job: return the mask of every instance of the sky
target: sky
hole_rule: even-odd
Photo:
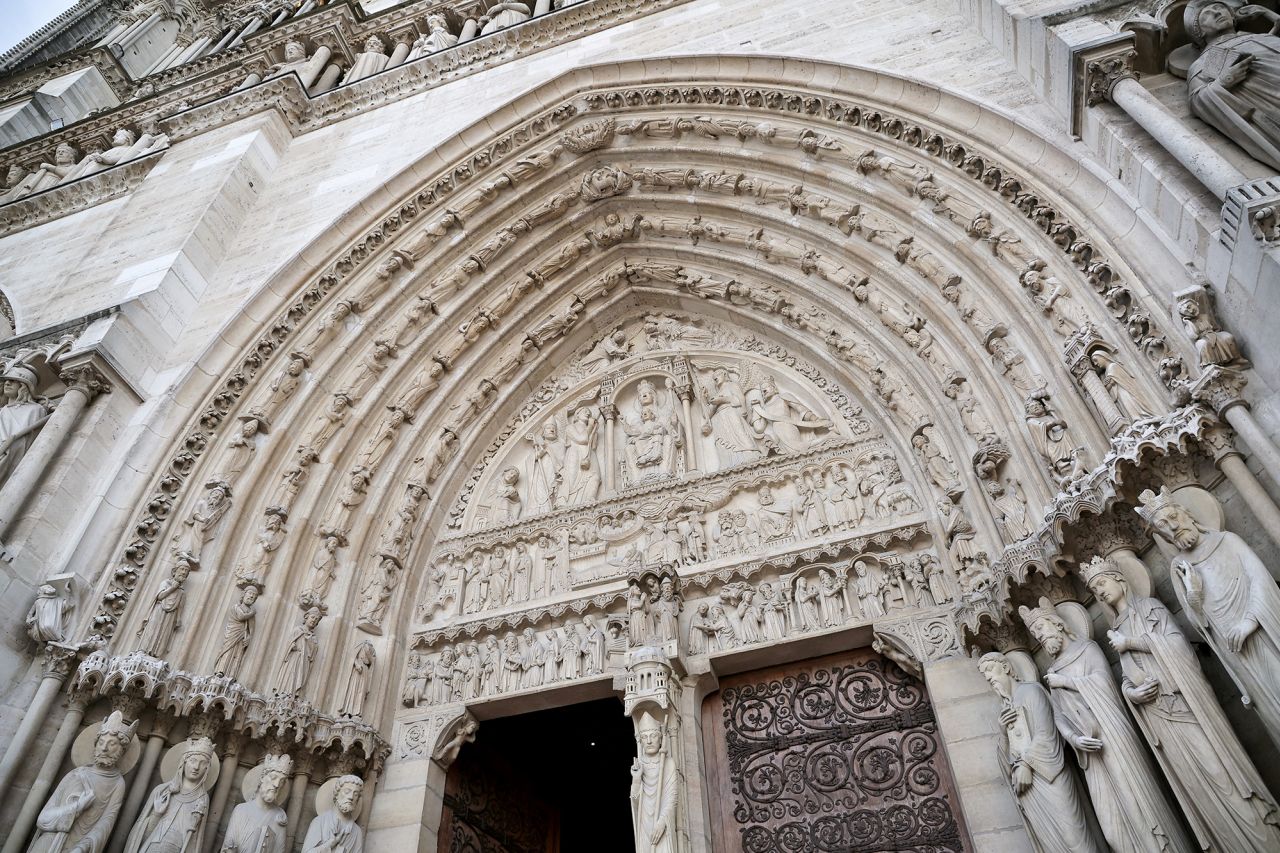
[[[76,0],[0,0],[0,52],[6,50],[32,33],[61,13],[75,4]]]

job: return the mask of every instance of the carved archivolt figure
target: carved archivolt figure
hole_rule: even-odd
[[[675,853],[677,846],[676,808],[679,779],[676,766],[661,722],[646,711],[641,713],[637,726],[638,754],[632,766],[631,798],[636,852],[641,853]]]
[[[236,806],[232,813],[224,838],[221,853],[285,853],[287,816],[280,804],[284,799],[292,769],[292,759],[287,755],[269,755],[249,774],[260,774],[251,799]]]
[[[174,548],[175,554],[186,557],[191,563],[199,565],[203,548],[216,532],[217,525],[231,507],[231,487],[226,481],[219,479],[212,479],[205,484],[206,493],[197,503],[191,514],[183,523],[183,528],[179,533]]]
[[[337,780],[334,786],[332,807],[320,812],[311,822],[303,842],[302,853],[363,853],[363,831],[356,822],[364,786],[363,780],[353,775],[344,775]]]
[[[38,430],[49,417],[49,413],[45,406],[33,399],[38,380],[34,371],[24,365],[13,365],[1,377],[0,390],[5,398],[4,405],[0,409],[0,484],[8,480],[29,448]]]
[[[1053,660],[1044,679],[1050,691],[1055,720],[1063,739],[1075,750],[1104,837],[1115,853],[1190,853],[1192,846],[1184,836],[1177,815],[1166,800],[1154,767],[1131,721],[1102,649],[1090,639],[1074,637],[1047,597],[1040,599],[1038,608],[1018,608],[1023,622]]]
[[[56,643],[64,640],[66,633],[66,617],[74,605],[68,597],[60,594],[57,588],[49,584],[42,584],[37,590],[37,597],[26,617],[25,621],[28,634],[35,643],[42,645],[52,642]]]
[[[59,783],[37,817],[35,833],[27,853],[63,853],[67,851],[81,851],[85,853],[100,853],[104,850],[124,800],[126,787],[120,765],[133,738],[138,722],[125,725],[121,711],[114,711],[102,724],[94,739],[92,763],[74,768]]]
[[[1171,613],[1156,599],[1133,596],[1121,572],[1107,560],[1096,558],[1079,570],[1090,590],[1114,613],[1108,638],[1120,657],[1123,675],[1122,691],[1185,814],[1202,849],[1262,853],[1280,848],[1280,812],[1238,739],[1201,670],[1194,651],[1180,631]]]
[[[1073,441],[1067,424],[1049,405],[1047,392],[1037,392],[1026,399],[1025,406],[1025,419],[1032,436],[1033,443],[1052,472],[1057,476],[1071,466],[1076,445]]]
[[[1241,537],[1229,531],[1210,531],[1199,525],[1191,514],[1163,487],[1158,495],[1147,489],[1140,497],[1142,505],[1136,510],[1162,538],[1179,552],[1171,568],[1176,593],[1192,622],[1199,628],[1240,689],[1244,702],[1253,706],[1275,742],[1280,743],[1280,590],[1259,557]]]
[[[253,634],[256,620],[256,601],[262,589],[261,583],[253,579],[243,579],[236,584],[242,588],[241,598],[231,609],[224,630],[224,634],[217,659],[214,665],[214,672],[219,675],[236,678]]]
[[[993,480],[986,483],[986,489],[990,497],[997,523],[1006,542],[1013,543],[1030,535],[1033,531],[1028,514],[1028,509],[1019,484],[1011,479],[1009,485]]]
[[[324,614],[322,607],[314,606],[307,609],[300,624],[289,638],[288,644],[276,675],[275,684],[276,692],[288,695],[299,695],[305,686],[317,654],[318,642],[315,632]]]
[[[1091,829],[1091,816],[1072,772],[1066,764],[1062,743],[1055,728],[1052,705],[1045,689],[1038,684],[1016,681],[1010,662],[1000,652],[991,652],[980,658],[979,669],[1002,702],[1000,721],[1003,737],[1000,749],[1000,759],[1015,794],[1033,844],[1040,853],[1105,853],[1106,849]]]
[[[1094,352],[1090,358],[1092,364],[1102,379],[1104,386],[1123,414],[1132,419],[1141,419],[1151,417],[1154,413],[1143,401],[1143,393],[1135,377],[1109,353],[1099,349]]]
[[[180,559],[170,567],[170,575],[160,586],[153,599],[151,607],[136,635],[139,641],[138,649],[161,659],[166,655],[173,637],[181,626],[182,611],[186,598],[185,584],[190,572],[190,563]]]
[[[182,759],[173,777],[153,789],[140,816],[128,836],[125,853],[200,853],[209,807],[208,791],[213,781],[210,771],[214,756],[214,744],[207,738],[201,737],[187,741]]]
[[[1192,0],[1184,10],[1184,26],[1193,43],[1203,50],[1188,70],[1188,92],[1192,113],[1217,129],[1258,160],[1280,170],[1280,36],[1276,35],[1280,20],[1277,13],[1259,5],[1234,6],[1215,0]],[[1271,29],[1265,34],[1237,31],[1237,21],[1260,17]]]
[[[1207,304],[1207,295],[1201,291],[1179,296],[1177,304],[1177,312],[1186,332],[1194,341],[1201,366],[1214,365],[1230,365],[1240,363],[1243,359],[1234,336],[1218,326]]]

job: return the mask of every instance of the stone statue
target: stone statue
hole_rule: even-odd
[[[236,584],[242,588],[241,599],[231,609],[224,630],[224,635],[214,667],[215,674],[235,678],[238,674],[254,630],[257,610],[256,601],[262,590],[261,582],[251,579],[243,579]]]
[[[191,514],[184,522],[174,547],[175,554],[187,557],[192,564],[199,565],[203,548],[213,536],[219,523],[231,506],[231,489],[229,483],[223,480],[214,478],[205,484],[206,493],[197,503]]]
[[[353,775],[344,775],[337,780],[333,790],[332,807],[321,812],[312,821],[304,839],[302,849],[303,853],[363,853],[363,830],[356,824],[364,785],[363,779]]]
[[[352,664],[339,711],[339,716],[361,717],[370,687],[373,666],[376,660],[376,654],[373,644],[366,639],[358,645],[353,654]]]
[[[1088,587],[1114,613],[1108,638],[1121,659],[1122,691],[1193,830],[1201,849],[1262,853],[1280,848],[1280,811],[1234,733],[1196,659],[1195,653],[1180,631],[1171,613],[1156,599],[1133,596],[1121,572],[1107,560],[1096,558],[1079,569]]]
[[[990,498],[997,524],[1006,542],[1013,543],[1031,535],[1033,531],[1028,514],[1026,503],[1018,483],[1011,480],[1009,486],[996,480],[991,480],[986,483],[986,489]]]
[[[798,400],[779,391],[776,378],[765,372],[756,385],[749,390],[745,398],[751,427],[756,436],[766,444],[772,452],[802,452],[809,449],[816,439],[818,433],[825,433],[831,426],[830,422],[822,418]]]
[[[759,504],[758,518],[760,538],[766,541],[791,535],[795,522],[796,511],[792,502],[786,499],[780,499],[775,497],[771,488],[767,484],[761,486],[757,493],[757,500]]]
[[[676,806],[679,780],[672,756],[667,746],[667,737],[661,722],[646,711],[642,712],[637,724],[638,754],[632,765],[631,799],[636,853],[677,853]]]
[[[99,172],[165,147],[168,143],[168,136],[147,134],[140,139],[128,128],[118,128],[112,138],[112,146],[104,151],[88,154],[73,168],[66,175],[62,181],[64,183]]]
[[[19,364],[9,367],[0,378],[0,389],[6,399],[0,410],[0,484],[8,480],[29,448],[38,430],[49,417],[46,407],[32,398],[38,383],[37,374],[28,367]]]
[[[77,153],[74,147],[66,143],[61,143],[55,148],[54,163],[42,163],[19,183],[8,191],[3,198],[6,203],[50,188],[59,184],[75,168]]]
[[[585,675],[598,675],[604,672],[606,663],[607,645],[607,639],[604,632],[593,617],[584,615],[583,620],[585,628],[584,644],[585,666]]]
[[[633,579],[629,581],[626,596],[626,604],[628,616],[628,639],[631,646],[636,647],[644,645],[649,639],[652,633],[650,626],[650,619],[648,611],[648,600],[638,581]]]
[[[378,35],[370,34],[365,41],[362,52],[358,53],[350,69],[342,82],[344,84],[353,83],[377,73],[385,69],[389,60],[386,50],[386,45]]]
[[[1142,505],[1136,511],[1151,525],[1155,533],[1178,550],[1171,569],[1175,590],[1188,616],[1205,637],[1240,689],[1244,703],[1254,707],[1273,740],[1280,744],[1280,590],[1259,557],[1241,537],[1229,531],[1206,531],[1163,486],[1159,494],[1146,490],[1140,497]]]
[[[256,771],[260,774],[251,799],[236,806],[232,813],[224,836],[221,853],[285,853],[287,816],[280,804],[284,799],[293,767],[292,759],[287,755],[268,754],[250,774]],[[251,777],[246,777],[247,784]]]
[[[494,500],[495,520],[500,523],[511,523],[519,520],[522,513],[523,502],[518,487],[520,472],[518,468],[512,467],[506,467],[501,471],[498,482],[493,489]]]
[[[93,741],[93,763],[74,768],[62,779],[36,818],[36,831],[27,853],[103,853],[125,797],[126,784],[119,766],[133,737],[138,722],[125,725],[121,711],[114,711],[102,724]]]
[[[28,635],[38,644],[62,642],[66,636],[66,618],[74,605],[68,596],[60,595],[57,588],[50,584],[42,584],[37,590],[37,596],[25,620]]]
[[[446,19],[443,15],[433,14],[428,16],[426,20],[429,32],[418,37],[414,42],[406,61],[411,61],[425,55],[449,48],[457,44],[459,39],[449,32]]]
[[[1040,599],[1038,608],[1019,607],[1019,614],[1027,628],[1053,660],[1044,679],[1049,689],[1058,731],[1075,752],[1104,838],[1115,853],[1190,853],[1192,846],[1184,836],[1176,813],[1166,800],[1158,776],[1131,721],[1102,649],[1090,639],[1075,637],[1047,598]]]
[[[857,560],[854,564],[854,581],[855,593],[859,599],[863,618],[868,620],[887,615],[881,595],[886,583],[884,576],[880,571],[863,560]]]
[[[181,761],[173,778],[162,783],[153,789],[139,818],[128,835],[125,853],[200,853],[209,807],[210,769],[214,754],[213,742],[204,736],[187,741]]]
[[[674,465],[676,437],[675,431],[665,419],[660,419],[656,409],[650,405],[643,405],[640,410],[638,423],[622,422],[623,429],[627,436],[625,456],[633,480],[639,482],[647,477],[668,476],[674,473]]]
[[[477,721],[469,715],[456,726],[449,740],[438,748],[433,755],[434,760],[446,767],[450,766],[456,761],[462,747],[467,744],[475,741],[479,725]]]
[[[1143,400],[1144,396],[1136,378],[1110,353],[1098,348],[1090,357],[1091,363],[1103,382],[1104,387],[1123,414],[1131,420],[1137,420],[1150,417],[1154,414]]]
[[[596,457],[599,420],[585,405],[574,412],[566,429],[562,488],[559,496],[562,504],[568,506],[595,501],[601,484],[601,473]]]
[[[554,419],[548,419],[539,432],[529,434],[526,438],[532,445],[533,450],[530,492],[530,501],[535,512],[546,512],[557,506],[564,466],[564,450],[559,438],[559,429]]]
[[[1073,442],[1067,423],[1050,407],[1048,392],[1040,391],[1028,397],[1025,403],[1025,419],[1032,436],[1033,443],[1053,474],[1057,474],[1071,462],[1072,454],[1077,445]]]
[[[1277,13],[1259,5],[1233,5],[1215,0],[1192,0],[1184,10],[1183,20],[1187,35],[1202,52],[1191,64],[1187,75],[1189,100],[1193,114],[1218,130],[1255,158],[1274,169],[1280,170],[1280,38],[1277,34],[1280,18]],[[1270,31],[1263,34],[1237,31],[1237,22],[1260,17]]]
[[[745,395],[738,380],[725,367],[717,367],[711,372],[712,386],[703,389],[705,420],[701,429],[703,435],[711,438],[715,447],[720,470],[760,458],[762,451],[747,419]]]
[[[502,0],[489,8],[481,20],[483,24],[480,34],[486,35],[527,20],[532,16],[528,5],[510,0]]]
[[[1096,837],[1092,827],[1093,820],[1073,774],[1066,762],[1061,740],[1055,728],[1053,710],[1048,694],[1039,684],[1016,681],[1010,662],[1000,652],[991,652],[980,658],[979,670],[1003,702],[999,720],[1003,735],[999,760],[1007,773],[1033,845],[1041,853],[1105,853],[1106,848]]]
[[[1202,288],[1193,288],[1188,291],[1182,291],[1177,294],[1176,312],[1188,336],[1194,340],[1200,365],[1233,365],[1246,364],[1234,336],[1229,332],[1222,330],[1214,318],[1207,293]]]
[[[181,626],[182,612],[186,597],[185,584],[190,572],[190,564],[184,559],[179,558],[170,568],[169,577],[162,582],[153,599],[151,607],[136,635],[139,641],[138,649],[158,658],[163,658],[167,653],[173,637]]]
[[[275,683],[275,691],[287,695],[299,695],[305,686],[317,654],[318,642],[315,631],[325,612],[324,605],[309,607],[305,612],[301,623],[290,636],[287,647],[276,674]]]

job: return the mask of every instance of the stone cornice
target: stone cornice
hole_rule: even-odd
[[[157,151],[82,178],[43,191],[0,206],[0,238],[80,211],[128,194],[139,186],[153,167],[158,163],[164,151]]]

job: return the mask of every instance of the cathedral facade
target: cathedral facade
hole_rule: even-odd
[[[83,0],[0,57],[0,626],[0,821],[4,852],[702,851],[1280,851],[1280,154],[1280,14],[1271,6],[1212,0],[1011,3],[962,0]]]

